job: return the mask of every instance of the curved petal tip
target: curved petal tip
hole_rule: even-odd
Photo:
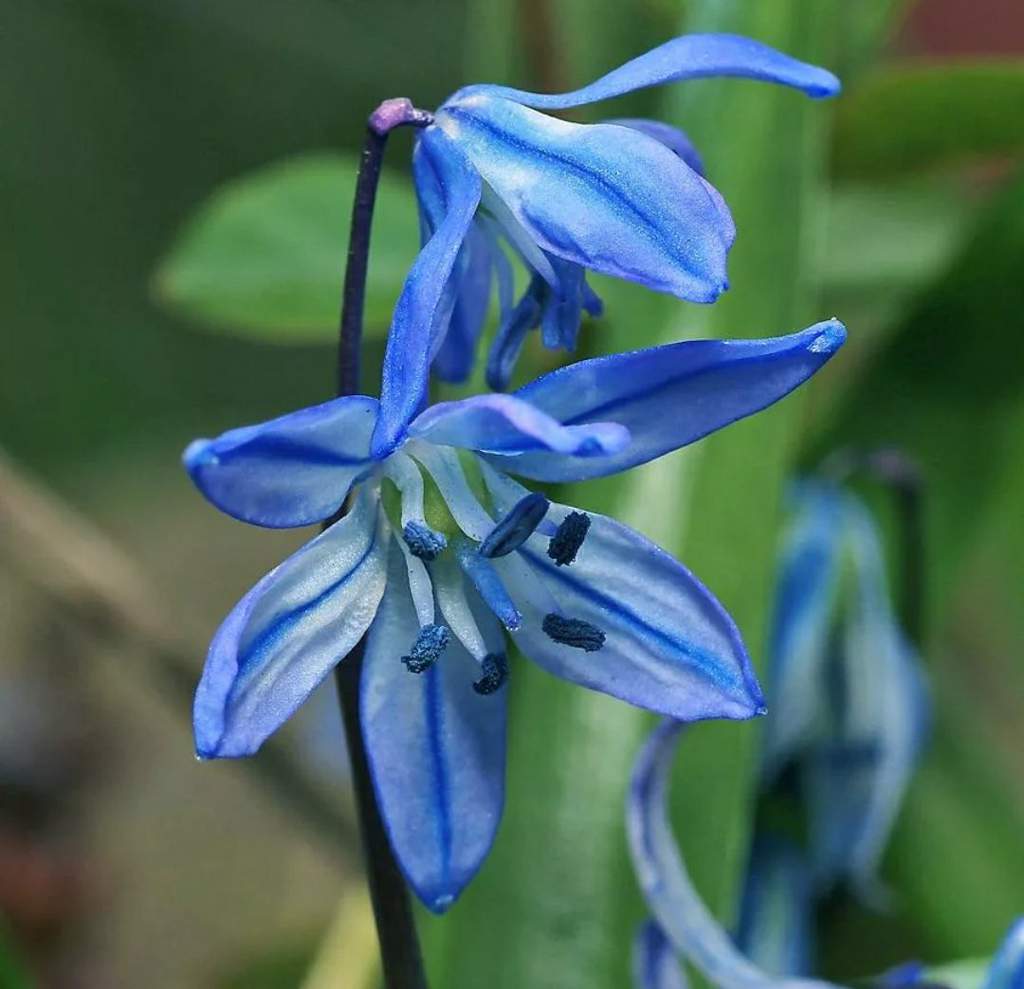
[[[807,350],[812,353],[825,354],[833,354],[844,344],[847,338],[847,331],[843,323],[834,318],[819,324],[821,331],[809,344]]]
[[[436,895],[430,898],[422,897],[421,898],[428,909],[433,913],[439,915],[444,914],[456,902],[456,896],[451,894],[446,893]]]
[[[195,471],[203,467],[217,464],[219,459],[213,449],[213,440],[202,438],[193,441],[188,445],[182,455],[182,462],[189,474],[194,475]]]

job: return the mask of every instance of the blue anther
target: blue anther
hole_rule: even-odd
[[[539,493],[530,493],[522,498],[495,526],[479,547],[480,556],[490,558],[504,556],[519,548],[533,533],[546,514],[550,504],[547,498]]]
[[[541,629],[553,640],[561,644],[591,652],[601,649],[605,641],[605,633],[598,627],[583,620],[564,617],[555,613],[549,613],[543,620]]]
[[[507,659],[503,654],[492,653],[486,655],[482,661],[482,674],[479,680],[473,682],[472,686],[475,692],[481,695],[489,695],[501,688],[507,680],[509,671]]]
[[[563,566],[573,563],[585,539],[591,524],[591,518],[584,512],[572,511],[563,519],[549,543],[547,554],[558,566]]]
[[[409,655],[402,656],[401,661],[411,673],[422,673],[429,669],[442,655],[450,640],[450,631],[445,625],[433,624],[421,628]]]
[[[403,537],[413,555],[428,562],[437,558],[447,548],[447,541],[444,535],[417,521],[410,521],[403,527]]]

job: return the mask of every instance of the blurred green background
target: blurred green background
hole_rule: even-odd
[[[221,517],[194,493],[177,460],[187,440],[327,398],[333,386],[332,321],[344,251],[351,165],[368,111],[385,96],[406,95],[428,108],[465,81],[486,80],[554,90],[579,85],[656,43],[687,30],[739,30],[836,69],[846,90],[830,105],[744,81],[705,81],[632,95],[579,117],[657,115],[689,130],[739,225],[728,297],[709,310],[606,282],[607,316],[584,330],[584,347],[604,351],[699,335],[775,336],[835,313],[849,324],[850,343],[812,388],[659,464],[570,493],[574,504],[616,513],[677,553],[733,611],[757,660],[764,644],[783,480],[838,447],[897,445],[919,460],[926,474],[927,628],[924,645],[937,703],[935,738],[906,805],[884,869],[896,895],[891,913],[873,916],[840,896],[822,920],[822,973],[841,980],[866,975],[911,955],[937,962],[989,952],[1024,899],[1024,775],[1020,721],[1024,635],[1024,365],[1019,335],[1024,304],[1024,10],[1017,0],[856,0],[462,0],[39,0],[2,0],[1,57],[4,353],[0,373],[0,986],[372,987],[374,950],[345,790],[339,727],[328,696],[316,699],[278,743],[247,765],[198,765],[191,756],[188,692],[215,623],[263,571],[300,543],[302,534],[259,532]],[[624,988],[629,942],[641,912],[625,855],[621,797],[647,718],[605,697],[585,695],[520,664],[514,684],[508,810],[495,850],[476,883],[446,919],[421,918],[434,987]],[[710,725],[693,732],[680,754],[675,798],[681,837],[702,893],[729,921],[746,854],[757,726]],[[371,273],[370,353],[379,355],[390,302],[417,247],[405,204],[409,137],[393,138]],[[212,197],[228,230],[205,228],[195,212]],[[260,186],[270,175],[293,182],[285,195]]]

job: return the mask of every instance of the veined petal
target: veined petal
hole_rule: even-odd
[[[737,628],[720,604],[680,563],[638,533],[606,517],[590,513],[591,526],[572,566],[559,567],[547,554],[547,539],[536,533],[512,556],[493,560],[523,613],[522,627],[512,635],[525,655],[559,677],[619,698],[640,707],[687,721],[714,718],[746,719],[764,712],[761,692]],[[536,585],[543,584],[564,617],[586,622],[605,633],[602,647],[590,652],[554,641],[542,629],[546,604],[536,594]],[[552,503],[547,518],[557,526],[573,508]]]
[[[610,124],[581,125],[560,120],[506,100],[477,93],[448,103],[437,115],[437,122],[464,151],[514,219],[546,253],[600,272],[626,279],[697,302],[713,302],[726,287],[726,255],[731,243],[732,222],[723,220],[721,200],[709,194],[705,181],[662,143],[634,129]]]
[[[372,466],[370,440],[378,415],[378,401],[362,395],[337,399],[259,424],[231,430],[212,440],[195,440],[186,450],[182,459],[191,477],[208,500],[225,513],[252,524],[276,528],[304,526],[329,518],[341,506],[353,482]]]
[[[698,968],[712,985],[727,989],[838,989],[827,982],[770,976],[752,963],[738,950],[699,897],[692,884],[669,824],[666,799],[671,764],[682,725],[666,720],[652,733],[635,763],[628,796],[626,818],[628,839],[638,881],[648,907],[676,950]]]
[[[424,674],[409,673],[400,660],[420,631],[398,552],[393,550],[387,591],[367,640],[361,689],[363,730],[371,772],[390,842],[405,876],[424,904],[437,914],[448,909],[476,873],[492,845],[502,812],[504,789],[506,690],[483,696],[474,691],[471,684],[480,677],[480,667],[453,636],[444,654]],[[499,644],[502,637],[482,609],[477,620]]]
[[[751,38],[728,34],[690,34],[673,39],[633,59],[587,86],[566,94],[538,94],[496,85],[474,85],[461,90],[454,98],[480,92],[510,100],[538,109],[565,109],[599,101],[651,86],[672,82],[712,76],[731,76],[781,84],[795,88],[814,98],[833,97],[841,88],[838,79],[827,70],[802,62]]]
[[[757,835],[746,874],[736,946],[755,964],[770,973],[785,976],[804,976],[810,972],[812,961],[812,927],[813,907],[810,871],[799,848],[788,840],[771,835]]]
[[[983,989],[1018,989],[1024,979],[1024,917],[1020,917],[1013,923],[1006,935],[990,966]]]
[[[784,535],[773,619],[766,691],[774,715],[765,723],[762,750],[762,780],[769,783],[801,749],[813,743],[815,732],[821,732],[823,719],[827,718],[825,693],[829,643],[840,573],[843,528],[841,496],[830,485],[803,483],[793,493],[793,518]]]
[[[540,452],[495,462],[508,471],[543,481],[575,481],[615,473],[659,457],[778,401],[822,367],[843,343],[847,334],[843,325],[833,318],[789,336],[759,340],[714,340],[690,341],[583,361],[555,370],[513,393],[566,425],[580,425],[597,420],[618,422],[630,431],[631,443],[613,456],[585,459]]]
[[[671,150],[687,164],[696,174],[705,177],[705,170],[701,156],[688,136],[680,129],[660,121],[644,118],[615,118],[604,122],[633,128],[657,140]]]
[[[453,383],[461,383],[467,380],[474,364],[477,345],[486,320],[489,304],[493,265],[491,245],[488,237],[475,221],[470,227],[464,242],[450,324],[443,336],[433,362],[434,373],[442,380]]]
[[[633,949],[633,981],[636,989],[687,989],[689,983],[672,947],[656,922],[648,920],[641,925],[634,940]]]
[[[519,454],[525,451],[544,450],[580,458],[611,455],[629,443],[628,432],[614,422],[592,422],[582,427],[574,426],[566,427],[530,404],[512,395],[484,394],[457,401],[439,403],[422,412],[409,426],[409,435],[436,444],[508,454]]]
[[[843,527],[856,581],[844,621],[834,677],[842,694],[836,701],[837,714],[828,720],[832,728],[831,747],[811,765],[811,842],[826,882],[838,873],[848,875],[864,899],[879,900],[883,895],[877,877],[878,867],[918,759],[924,737],[928,703],[925,683],[919,666],[895,620],[890,604],[881,540],[870,514],[854,497],[845,496]],[[864,751],[866,756],[836,760],[835,754]]]
[[[194,704],[196,752],[205,758],[251,755],[299,706],[309,694],[362,637],[376,613],[386,580],[386,541],[376,493],[363,490],[352,511],[264,577],[234,608],[213,638]]]
[[[426,397],[430,363],[438,322],[447,316],[443,303],[449,279],[480,199],[481,189],[480,177],[461,151],[439,128],[432,126],[420,131],[418,144],[433,166],[433,174],[444,201],[444,216],[412,266],[395,309],[384,359],[380,417],[372,439],[371,448],[377,457],[388,454],[399,441],[406,426],[419,410]]]

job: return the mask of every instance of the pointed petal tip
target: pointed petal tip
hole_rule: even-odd
[[[202,438],[193,441],[188,445],[182,455],[182,462],[188,472],[192,475],[200,468],[217,464],[219,459],[213,448],[213,440]]]
[[[844,324],[837,319],[833,318],[819,325],[820,331],[811,341],[808,345],[808,351],[812,353],[830,355],[834,354],[845,342],[847,338],[847,331]]]
[[[837,96],[842,90],[842,83],[833,73],[821,68],[817,68],[815,81],[807,88],[807,95],[814,99],[823,99]]]
[[[425,906],[433,913],[437,915],[441,915],[447,912],[456,900],[456,896],[451,894],[441,894],[428,899],[424,899]]]

